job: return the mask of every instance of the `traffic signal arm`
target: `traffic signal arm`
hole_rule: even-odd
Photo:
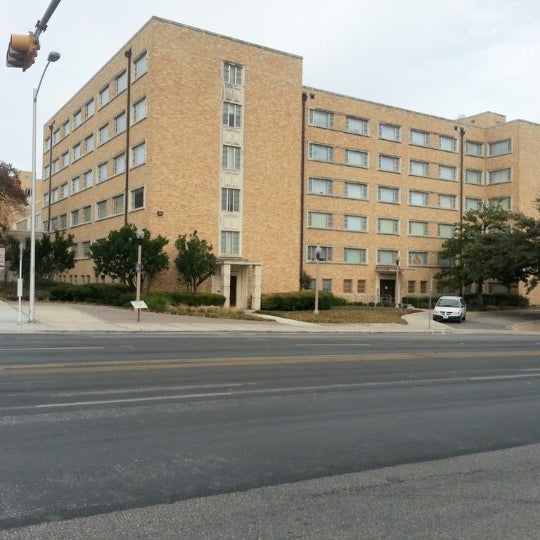
[[[30,67],[34,62],[40,47],[38,39],[34,35],[33,33],[29,32],[28,35],[12,34],[10,39],[10,43],[7,51],[6,60],[6,65],[9,67],[23,68],[23,72]]]

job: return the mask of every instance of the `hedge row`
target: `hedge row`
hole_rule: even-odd
[[[263,294],[261,298],[261,310],[266,311],[300,311],[313,310],[315,303],[315,292],[311,290],[303,291]],[[318,306],[319,310],[329,310],[332,306],[343,305],[347,305],[344,299],[334,296],[331,292],[319,291]]]

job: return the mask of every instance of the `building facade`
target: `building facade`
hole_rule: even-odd
[[[167,249],[172,261],[175,256],[174,242],[179,235],[196,231],[212,245],[219,261],[218,273],[207,284],[208,290],[225,294],[228,306],[259,308],[261,292],[297,290],[301,272],[320,277],[323,288],[352,300],[398,302],[404,295],[425,295],[434,287],[433,277],[446,262],[440,259],[441,243],[453,233],[462,212],[485,204],[498,204],[533,215],[538,187],[540,126],[524,121],[507,122],[502,115],[486,113],[453,121],[302,86],[302,58],[154,17],[44,125],[43,180],[40,185],[42,209],[38,218],[46,230],[65,230],[74,236],[77,266],[60,279],[78,283],[98,280],[87,252],[92,242],[129,223],[169,238]],[[166,289],[181,287],[173,268],[154,279],[153,288]],[[316,262],[316,246],[321,247],[321,261]]]

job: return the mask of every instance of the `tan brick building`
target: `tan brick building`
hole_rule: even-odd
[[[61,279],[79,283],[97,280],[87,254],[90,243],[129,222],[170,239],[167,248],[172,262],[177,235],[196,231],[214,246],[220,269],[207,288],[226,295],[229,306],[258,308],[261,292],[297,290],[301,270],[316,276],[315,247],[320,244],[324,261],[317,266],[324,288],[353,300],[395,300],[407,294],[427,294],[433,277],[443,263],[438,256],[442,240],[452,234],[460,213],[460,190],[466,208],[497,200],[512,209],[533,213],[538,184],[540,126],[522,121],[508,122],[500,115],[488,113],[452,121],[302,86],[302,58],[157,18],[152,18],[44,127],[43,209],[39,217],[50,230],[64,229],[75,236],[77,266]],[[172,268],[155,279],[153,288],[178,288],[176,271]]]

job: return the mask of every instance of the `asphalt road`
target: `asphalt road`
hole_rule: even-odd
[[[300,335],[91,335],[50,335],[14,336],[0,346],[0,529],[92,516],[217,495],[221,497],[252,489],[266,489],[292,482],[320,479],[540,443],[540,361],[538,336],[467,336],[429,335],[416,336]]]

